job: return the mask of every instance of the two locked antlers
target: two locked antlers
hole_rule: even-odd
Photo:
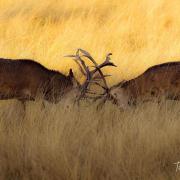
[[[74,58],[72,59],[76,62],[79,67],[81,72],[86,78],[85,82],[82,84],[81,89],[81,97],[79,98],[86,97],[84,96],[88,93],[91,93],[88,88],[89,84],[92,83],[93,83],[100,86],[100,87],[104,89],[105,92],[99,96],[102,96],[108,93],[109,92],[109,88],[107,84],[106,77],[111,76],[109,75],[104,75],[101,69],[104,67],[108,66],[112,66],[116,67],[116,65],[115,64],[111,62],[111,58],[109,57],[113,54],[112,53],[108,53],[106,57],[104,62],[100,64],[98,64],[90,54],[86,51],[82,49],[78,49],[75,55],[67,55],[66,57]],[[90,71],[89,66],[88,67],[83,59],[84,57],[88,59],[89,61],[93,63],[93,66],[92,66],[94,69]],[[103,85],[102,85],[98,82],[101,80],[103,81]],[[97,73],[97,71],[100,76],[100,77],[94,75]]]

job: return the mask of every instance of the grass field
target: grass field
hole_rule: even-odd
[[[99,112],[93,107],[84,108],[72,107],[66,108],[66,104],[62,103],[55,105],[47,104],[46,109],[41,108],[40,102],[34,102],[28,103],[25,116],[23,114],[21,105],[18,101],[0,103],[0,179],[18,179],[48,179],[66,179],[71,180],[80,179],[99,180],[110,179],[114,180],[135,179],[152,180],[156,179],[161,180],[169,179],[178,180],[180,175],[176,170],[176,165],[172,163],[178,162],[180,157],[180,103],[166,102],[160,105],[154,104],[145,104],[137,108],[133,108],[126,112],[122,112],[115,106],[108,104]]]
[[[71,107],[68,102],[61,102],[57,105],[47,104],[45,108],[41,107],[41,102],[29,102],[24,113],[21,104],[16,101],[1,101],[0,106],[0,180],[38,179],[97,180],[106,179],[119,180],[151,180],[180,179],[180,172],[176,172],[176,167],[174,163],[180,161],[180,102],[165,102],[159,105],[152,103],[142,105],[124,112],[120,111],[117,107],[109,103],[99,112],[93,107]],[[118,0],[88,0],[84,1],[68,0],[0,0],[0,57],[13,58],[27,58],[36,60],[51,69],[59,70],[66,74],[72,67],[78,80],[82,78],[78,69],[72,61],[62,56],[74,53],[77,48],[82,48],[90,52],[98,62],[102,61],[107,53],[113,52],[112,60],[119,67],[104,69],[113,76],[108,80],[109,84],[113,84],[125,79],[133,78],[152,65],[169,61],[177,61],[180,57],[180,0]]]

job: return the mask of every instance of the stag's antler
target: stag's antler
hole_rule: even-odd
[[[104,83],[104,87],[100,86],[104,89],[108,90],[109,88],[106,81],[105,77],[111,76],[109,75],[104,75],[102,71],[101,70],[103,67],[108,66],[113,66],[117,67],[116,66],[114,63],[110,62],[111,58],[109,57],[113,54],[112,53],[108,53],[105,60],[102,64],[98,65],[92,56],[86,51],[82,49],[78,49],[78,52],[81,52],[83,55],[82,56],[86,57],[93,63],[95,68],[94,70],[90,72],[92,75],[93,76],[98,70],[101,79],[102,79]],[[99,85],[98,83],[95,84]],[[95,79],[97,79],[96,77]]]
[[[105,61],[102,64],[98,65],[92,56],[86,51],[82,49],[78,49],[76,53],[76,55],[69,55],[65,57],[69,57],[73,58],[78,65],[82,73],[82,74],[86,76],[86,80],[85,81],[81,87],[82,87],[81,93],[81,97],[79,98],[85,97],[86,92],[87,93],[91,94],[95,94],[97,93],[93,93],[88,90],[88,87],[90,83],[94,83],[94,84],[98,85],[105,90],[105,93],[99,95],[98,97],[100,97],[104,96],[104,94],[108,93],[109,89],[105,78],[109,76],[110,75],[104,75],[101,69],[104,67],[109,66],[116,66],[114,63],[110,62],[111,58],[109,57],[113,54],[111,53],[107,54]],[[84,57],[85,57],[89,59],[94,65],[93,67],[95,68],[94,70],[90,71],[88,66],[86,66],[85,61],[81,58]],[[104,84],[104,86],[102,85],[98,82],[97,81],[99,80],[102,79]],[[94,77],[94,76],[96,72],[99,72],[100,77]]]

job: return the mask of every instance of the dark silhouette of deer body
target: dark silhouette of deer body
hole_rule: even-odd
[[[17,99],[23,101],[30,100],[34,100],[39,94],[43,95],[43,98],[51,102],[58,102],[64,94],[68,92],[72,89],[73,85],[73,74],[71,69],[68,76],[66,76],[57,71],[49,70],[40,64],[32,60],[24,59],[18,59],[14,60],[8,59],[2,59],[1,57],[0,62],[0,99]]]
[[[110,93],[111,97],[119,104],[125,107],[128,103],[137,102],[137,100],[144,101],[148,100],[148,99],[165,97],[166,99],[179,100],[180,100],[180,62],[168,62],[170,63],[159,64],[161,65],[156,65],[152,67],[147,70],[142,74],[135,78],[125,82],[120,83],[112,87],[111,86]]]
[[[109,53],[107,54],[104,61],[100,64],[96,63],[95,59],[86,51],[82,49],[77,49],[75,55],[66,55],[71,58],[77,63],[81,72],[85,77],[85,81],[81,84],[76,80],[71,69],[70,69],[68,77],[57,71],[50,70],[46,68],[40,64],[32,60],[26,59],[6,59],[0,58],[0,99],[17,99],[24,103],[25,101],[30,100],[34,100],[41,95],[45,100],[56,103],[64,96],[64,99],[73,100],[73,105],[76,101],[79,105],[80,100],[86,99],[96,101],[99,99],[106,99],[109,95],[111,88],[109,89],[106,79],[109,75],[103,75],[102,68],[109,66],[116,66],[111,60],[110,56],[113,54]],[[100,94],[96,93],[91,88],[92,85],[98,86],[103,89],[104,93]],[[87,66],[85,61],[83,58],[89,59],[87,60],[93,64],[91,69]]]

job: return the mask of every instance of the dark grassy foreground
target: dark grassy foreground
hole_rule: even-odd
[[[15,101],[9,101],[7,102],[1,102],[0,107],[0,179],[5,180],[27,179],[28,180],[44,179],[51,180],[55,179],[80,180],[99,180],[104,179],[121,180],[127,180],[131,179],[135,180],[159,180],[180,179],[180,171],[176,173],[176,167],[174,163],[180,161],[180,103],[165,102],[159,105],[153,103],[143,105],[125,112],[122,112],[113,105],[107,104],[102,110],[98,112],[92,107],[87,108],[83,107],[79,109],[76,107],[72,108],[60,103],[56,105],[47,104],[45,109],[42,108],[39,102],[31,102],[27,104],[26,112],[24,115],[21,104]]]

